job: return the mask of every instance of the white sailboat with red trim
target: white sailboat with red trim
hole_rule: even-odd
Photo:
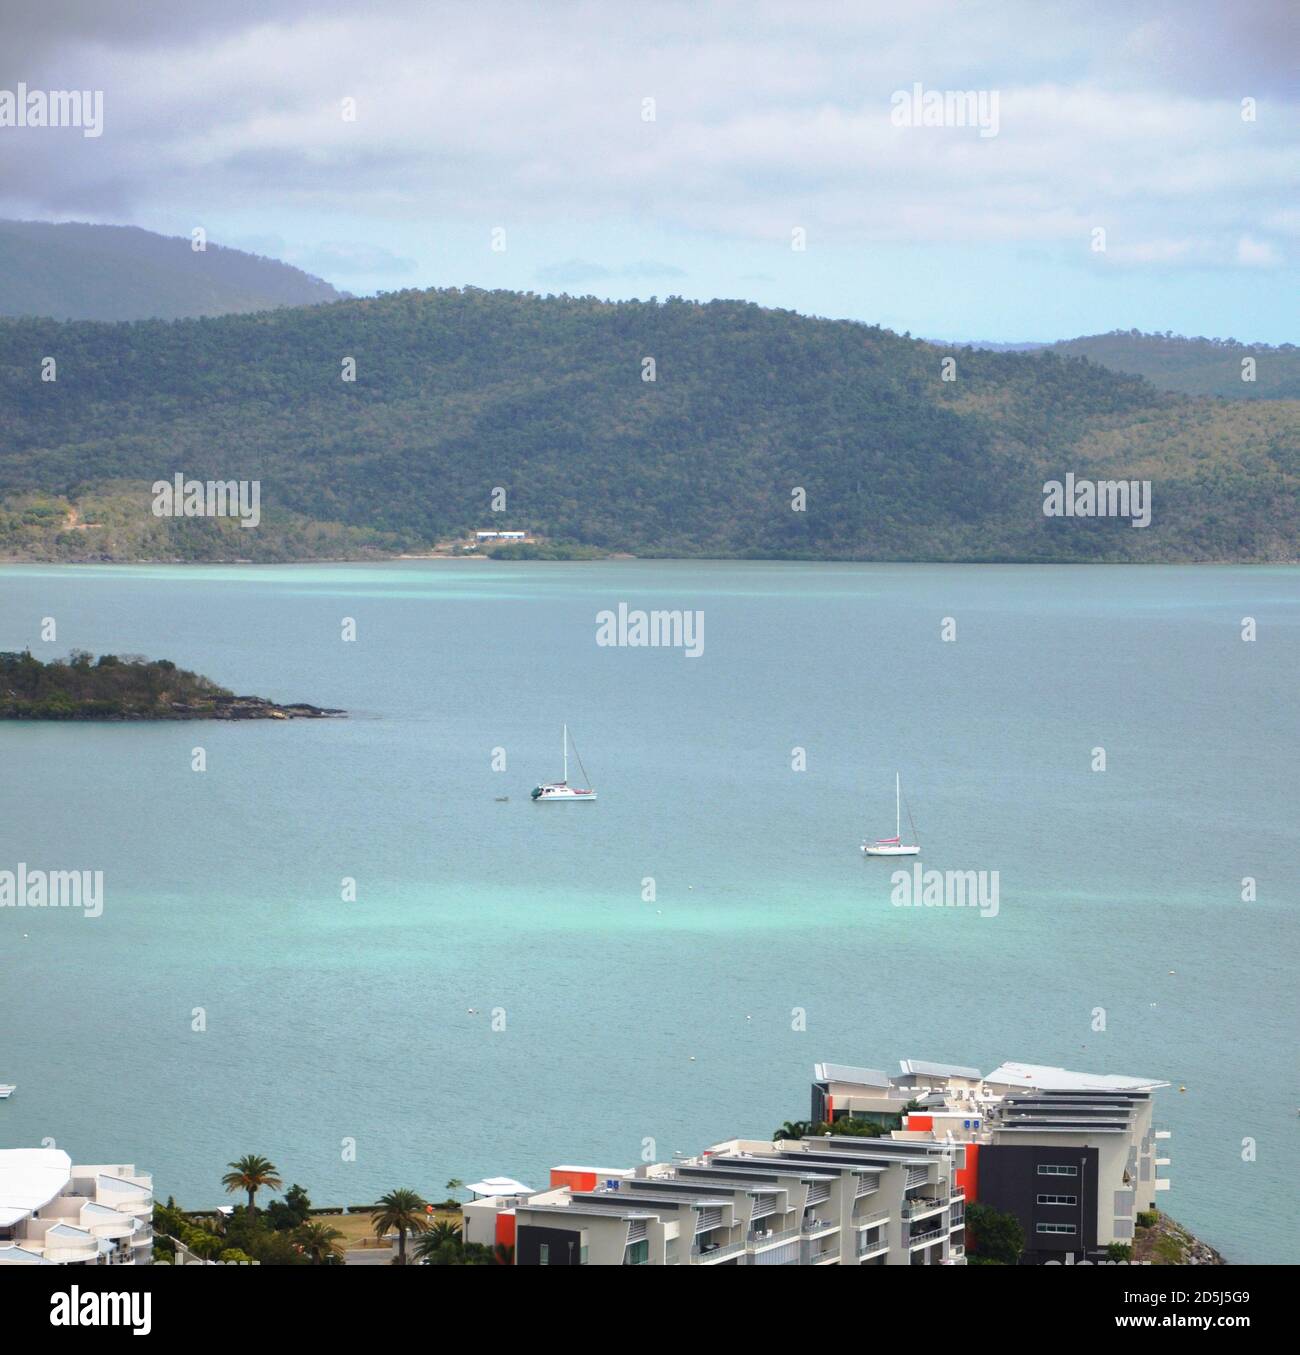
[[[571,741],[568,735],[566,723],[563,733],[563,776],[560,782],[540,784],[532,790],[531,797],[534,802],[551,801],[595,801],[597,797],[595,790],[590,788],[573,787],[568,784],[568,749]],[[584,781],[589,781],[575,743],[574,749]]]
[[[903,843],[901,837],[901,776],[896,772],[896,834],[891,838],[863,841],[861,849],[866,856],[885,857],[916,856],[920,851],[909,807],[909,824],[913,841],[912,845]]]

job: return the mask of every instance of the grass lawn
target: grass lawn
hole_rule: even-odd
[[[328,1226],[343,1234],[343,1244],[347,1249],[379,1245],[374,1233],[370,1215],[357,1213],[345,1214],[313,1214],[310,1221]],[[461,1223],[459,1211],[436,1210],[432,1216],[433,1221]],[[412,1239],[408,1237],[408,1250]]]

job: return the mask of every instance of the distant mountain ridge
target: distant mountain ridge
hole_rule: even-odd
[[[216,316],[335,301],[343,297],[332,285],[287,264],[209,242],[203,251],[193,250],[189,238],[164,236],[135,227],[0,220],[0,315],[42,317],[64,320],[128,321]]]
[[[307,559],[419,550],[488,525],[635,555],[874,560],[1067,561],[1295,561],[1300,477],[1300,402],[1187,399],[1062,352],[1008,353],[942,349],[872,325],[816,319],[736,301],[621,302],[464,288],[398,292],[345,302],[196,321],[120,325],[0,320],[0,554],[37,559]],[[1152,523],[1137,529],[1127,519],[1044,516],[1044,483],[1065,476],[1152,481]],[[246,531],[232,518],[154,516],[148,486],[175,476],[260,482],[261,523]],[[57,355],[57,382],[40,380],[45,356]],[[491,512],[495,489],[505,489],[506,512]]]
[[[1050,343],[930,340],[939,348],[969,347],[993,352],[1040,352],[1046,350],[1086,358],[1113,371],[1143,377],[1159,389],[1180,394],[1247,400],[1300,398],[1300,348],[1290,344],[1276,346],[1232,340],[1119,330]],[[1254,358],[1253,379],[1243,379],[1243,359]]]
[[[1143,377],[1160,389],[1190,395],[1252,400],[1300,398],[1300,348],[1291,344],[1276,346],[1223,339],[1118,331],[1057,342],[1052,350],[1068,355],[1085,357],[1112,370]],[[1253,358],[1253,379],[1243,379],[1243,362]]]

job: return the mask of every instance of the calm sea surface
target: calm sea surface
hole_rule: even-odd
[[[398,1185],[440,1196],[447,1179],[506,1173],[538,1186],[552,1163],[634,1164],[648,1139],[659,1158],[806,1116],[814,1060],[893,1068],[903,1056],[991,1066],[1010,1058],[1168,1079],[1157,1116],[1172,1130],[1169,1211],[1236,1261],[1300,1260],[1294,1192],[1296,1085],[1300,571],[1282,568],[962,567],[699,563],[503,564],[410,561],[368,567],[7,567],[0,571],[0,647],[62,657],[72,647],[170,658],[241,692],[348,708],[345,722],[0,725],[0,866],[104,871],[104,916],[0,909],[0,1079],[19,1088],[0,1108],[0,1147],[54,1140],[80,1161],[135,1161],[187,1206],[216,1203],[226,1162],[249,1151],[267,1155],[318,1204],[367,1202]],[[894,770],[901,770],[929,868],[998,871],[1000,912],[892,907],[889,863],[860,857],[860,836],[892,833]],[[705,653],[596,646],[596,612],[617,606],[703,609]],[[557,776],[566,719],[601,799],[594,805],[532,805],[529,788]],[[40,643],[42,617],[57,619],[58,643]],[[1244,876],[1258,880],[1258,901],[1241,902]],[[1257,618],[1257,642],[1240,639],[1244,616]],[[194,746],[207,749],[207,772],[190,770]]]

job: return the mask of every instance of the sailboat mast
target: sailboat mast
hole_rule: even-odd
[[[896,772],[896,839],[901,839],[900,792],[900,773]]]
[[[563,727],[563,783],[567,785],[567,749],[568,745],[567,730],[567,723]]]

